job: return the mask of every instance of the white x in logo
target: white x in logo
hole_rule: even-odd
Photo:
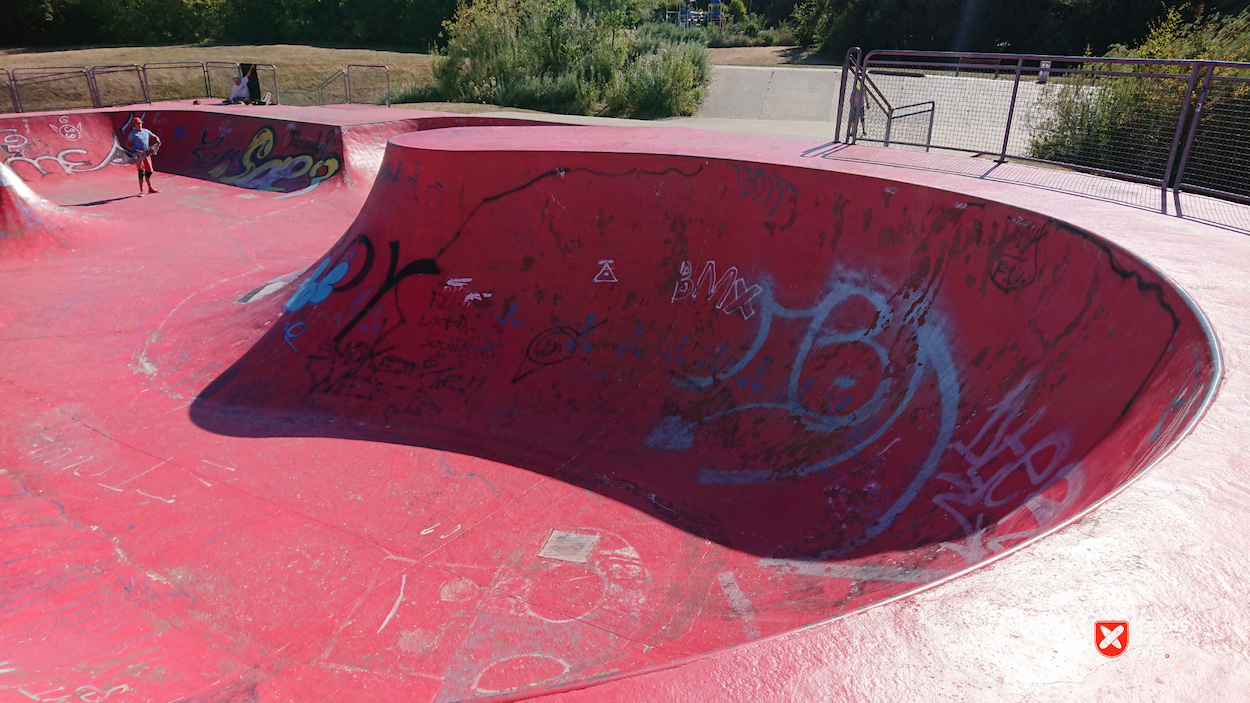
[[[1113,631],[1104,626],[1099,626],[1104,638],[1099,646],[1099,649],[1105,649],[1112,645],[1118,649],[1122,649],[1123,645],[1119,642],[1119,637],[1124,631],[1124,626],[1117,626]]]

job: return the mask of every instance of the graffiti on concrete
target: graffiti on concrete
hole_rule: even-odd
[[[59,169],[60,173],[68,175],[98,171],[110,165],[125,165],[129,156],[114,137],[110,149],[103,158],[96,162],[89,158],[87,148],[63,148],[54,150],[49,144],[20,133],[16,128],[0,128],[0,149],[4,158],[3,163],[13,168],[19,165],[29,166],[40,176],[49,175]],[[76,127],[65,125],[72,130],[70,134],[79,134]],[[64,135],[62,131],[53,129],[59,134]]]
[[[740,275],[737,267],[730,267],[717,279],[716,261],[706,262],[697,280],[693,278],[693,268],[689,261],[683,261],[680,266],[680,277],[675,286],[671,301],[675,302],[695,296],[706,287],[708,302],[712,301],[719,292],[721,296],[714,307],[728,315],[739,313],[745,319],[750,319],[756,312],[751,302],[762,293],[763,289],[758,285],[748,285]]]
[[[228,135],[222,131],[216,138],[209,139],[209,130],[202,131],[199,143],[191,152],[191,169],[203,172],[217,182],[254,190],[283,193],[289,196],[310,192],[339,172],[342,166],[341,156],[328,150],[327,141],[294,140],[285,150],[279,148],[274,128],[267,125],[257,130],[247,146],[241,150],[231,146],[223,147]],[[313,152],[298,150],[307,147],[318,147]]]

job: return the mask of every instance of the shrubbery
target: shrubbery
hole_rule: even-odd
[[[460,8],[454,20],[446,24],[447,46],[434,60],[434,84],[403,91],[392,99],[400,102],[435,99],[487,103],[571,114],[596,114],[618,116],[664,116],[693,114],[711,75],[710,61],[702,44],[671,35],[668,30],[645,29],[632,33],[624,30],[619,19],[583,13],[572,0],[481,0]]]
[[[1041,118],[1033,127],[1028,154],[1033,157],[1153,178],[1163,177],[1188,77],[1166,80],[1130,77],[1103,79],[1092,85],[1088,79],[1075,77],[1058,79],[1048,86],[1037,109]],[[1227,164],[1250,162],[1250,135],[1244,127],[1245,115],[1250,114],[1250,84],[1216,81],[1208,95],[1184,180],[1189,183],[1250,196],[1250,173]],[[1250,60],[1250,12],[1234,17],[1214,16],[1185,23],[1179,10],[1173,9],[1151,25],[1149,34],[1138,47],[1113,46],[1106,56],[1151,59],[1201,59],[1225,61]],[[1145,64],[1132,66],[1101,64],[1093,58],[1085,67],[1137,73],[1176,73],[1176,67]],[[1185,130],[1193,130],[1194,103]],[[1220,76],[1238,75],[1236,71],[1222,69]]]

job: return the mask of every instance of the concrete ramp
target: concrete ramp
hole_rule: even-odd
[[[1215,341],[1190,299],[1143,261],[1079,226],[990,199],[889,178],[890,172],[820,158],[840,148],[670,128],[456,126],[392,111],[394,124],[315,111],[224,116],[164,107],[148,115],[166,137],[161,194],[106,199],[96,191],[131,187],[134,174],[109,167],[110,127],[90,147],[29,148],[22,164],[105,163],[101,169],[34,177],[36,190],[93,213],[70,231],[88,247],[5,267],[0,294],[0,408],[0,691],[33,699],[208,702],[507,700],[586,689],[587,698],[651,672],[689,672],[693,660],[883,604],[1012,554],[1029,555],[1036,539],[1086,513],[1148,468],[1195,425],[1221,376]],[[725,696],[753,700],[772,674],[757,663]],[[932,645],[944,657],[982,655],[954,633]],[[817,656],[838,666],[865,641],[847,637]],[[876,684],[881,669],[863,665],[844,676]],[[790,698],[829,700],[834,683]],[[44,207],[10,183],[7,198]],[[912,618],[943,620],[942,602]],[[28,134],[52,131],[40,116]]]
[[[50,248],[65,249],[68,245],[67,225],[78,219],[77,215],[48,201],[37,194],[4,163],[0,163],[0,257],[11,259],[18,252],[35,252]]]
[[[837,68],[810,68],[714,66],[712,81],[695,117],[703,118],[747,120],[773,120],[803,122],[833,122],[836,117],[836,106],[842,71]]]
[[[449,471],[481,489],[452,522],[477,526],[456,543],[453,572],[467,576],[484,568],[502,592],[521,599],[541,591],[544,605],[604,629],[566,640],[562,624],[499,612],[470,624],[450,680],[476,681],[532,637],[535,670],[567,682],[624,666],[613,649],[634,640],[658,647],[644,661],[661,664],[664,649],[703,652],[854,611],[975,566],[1078,515],[1149,465],[1194,419],[1212,385],[1212,343],[1184,297],[1133,257],[1065,223],[950,192],[825,172],[784,142],[754,143],[721,155],[720,137],[686,130],[578,128],[441,130],[392,138],[377,183],[355,224],[283,295],[281,319],[191,405],[192,420],[222,435],[366,440],[435,451]],[[718,566],[696,579],[723,596],[693,615],[667,597],[708,559]],[[547,581],[571,569],[605,579],[588,602],[578,590],[551,601]],[[585,491],[580,498],[547,490],[551,480]],[[518,470],[540,477],[520,496]],[[675,632],[665,624],[688,617],[701,624]]]

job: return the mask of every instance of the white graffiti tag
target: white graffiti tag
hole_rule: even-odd
[[[680,277],[676,284],[671,302],[676,302],[697,295],[707,281],[707,301],[712,301],[719,292],[721,296],[714,307],[728,315],[737,312],[745,319],[750,319],[756,312],[752,303],[764,290],[758,285],[748,286],[735,267],[729,267],[718,280],[715,261],[707,261],[697,280],[693,279],[693,268],[689,261],[683,261],[680,265]]]
[[[76,141],[82,137],[82,123],[75,125],[69,123],[69,118],[64,116],[59,119],[60,124],[50,124],[49,127],[63,138],[69,141]]]
[[[1025,417],[1028,394],[1036,377],[1029,375],[998,403],[990,406],[991,416],[968,443],[956,442],[950,447],[967,461],[967,469],[962,473],[946,471],[937,474],[936,478],[951,483],[956,490],[934,496],[933,502],[957,520],[967,536],[979,531],[984,520],[983,515],[971,519],[956,506],[974,510],[980,507],[989,510],[1018,499],[1018,492],[996,495],[997,489],[1012,474],[1023,470],[1032,488],[1048,485],[1068,474],[1077,462],[1064,463],[1072,448],[1071,432],[1066,427],[1055,431],[1030,446],[1025,443],[1024,437],[1043,417],[1046,408],[1038,409],[1014,426],[1009,425],[1018,418]],[[1000,467],[986,477],[980,471],[994,463]],[[986,447],[978,452],[975,447]]]
[[[88,150],[79,148],[63,149],[55,154],[30,156],[28,150],[29,140],[14,129],[0,129],[0,143],[10,156],[3,162],[11,167],[15,164],[22,163],[32,166],[42,176],[51,173],[45,164],[50,163],[60,167],[61,171],[66,174],[88,173],[100,170],[110,165],[125,165],[131,162],[132,156],[123,149],[115,138],[107,155],[98,164],[92,164],[90,160],[75,160],[88,154]]]
[[[942,455],[949,446],[958,420],[959,383],[941,318],[930,308],[926,324],[908,324],[891,308],[889,294],[860,274],[845,272],[835,274],[824,296],[810,309],[790,310],[777,303],[769,290],[758,291],[760,315],[754,341],[740,359],[705,376],[690,375],[673,381],[688,387],[710,387],[717,378],[729,378],[743,371],[765,346],[774,321],[808,319],[807,328],[795,350],[785,393],[772,402],[746,403],[704,418],[701,423],[750,410],[779,410],[800,419],[807,430],[825,433],[841,432],[850,445],[821,460],[786,469],[703,470],[698,477],[701,483],[740,485],[767,483],[804,477],[859,457],[860,452],[880,440],[896,423],[922,387],[933,386],[939,394],[939,420],[932,431],[932,447],[905,489],[864,533],[863,540],[878,536],[919,495],[921,488],[937,472]],[[854,385],[862,382],[875,384],[870,398],[851,409],[820,399],[823,404],[813,408],[803,380],[814,372],[807,359],[819,350],[842,345],[863,345],[878,361],[872,378],[831,380]],[[891,364],[888,341],[903,326],[915,341],[915,359],[901,375],[883,373]],[[865,302],[876,311],[876,320],[870,330],[838,331],[838,313],[850,302]],[[703,286],[692,281],[687,289],[677,291],[687,296]],[[727,283],[730,271],[711,289],[713,294]],[[714,268],[704,269],[708,279],[714,277]],[[675,438],[666,435],[665,441],[675,443]]]

